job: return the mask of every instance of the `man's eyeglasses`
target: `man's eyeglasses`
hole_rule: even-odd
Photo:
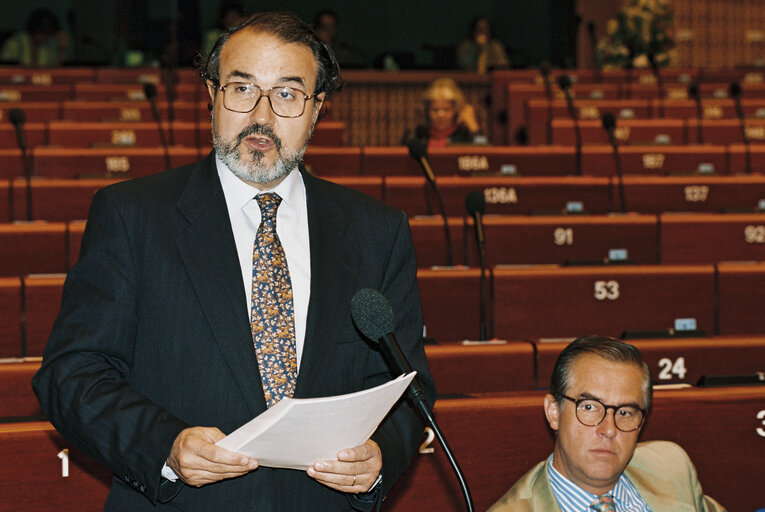
[[[282,86],[274,87],[265,90],[254,84],[242,82],[231,82],[218,88],[223,94],[224,107],[229,110],[241,113],[248,113],[255,108],[263,96],[267,96],[271,108],[275,115],[286,118],[294,118],[302,116],[307,101],[315,97],[315,95],[306,95],[305,91],[291,87]]]
[[[631,432],[638,429],[641,426],[646,414],[645,410],[633,405],[621,405],[619,406],[607,405],[596,399],[590,398],[585,398],[575,399],[565,395],[558,395],[574,403],[575,405],[576,416],[580,423],[586,426],[596,426],[600,424],[606,416],[608,410],[613,408],[614,414],[614,421],[616,428],[624,432]]]

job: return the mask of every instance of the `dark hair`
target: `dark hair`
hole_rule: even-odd
[[[322,17],[327,16],[334,18],[335,22],[340,22],[337,14],[334,10],[327,8],[323,8],[317,12],[314,16],[313,23],[313,27],[315,28],[319,27]]]
[[[314,94],[325,92],[329,93],[340,88],[341,84],[339,67],[331,48],[320,40],[312,28],[292,13],[278,12],[265,12],[252,15],[240,24],[223,32],[216,42],[206,58],[200,57],[198,61],[201,76],[203,80],[211,80],[216,86],[220,85],[219,68],[220,54],[225,44],[232,35],[240,31],[247,29],[272,35],[287,43],[295,43],[307,46],[313,52],[318,68]]]
[[[638,349],[631,345],[615,338],[594,335],[579,338],[570,343],[559,355],[553,371],[550,387],[550,394],[556,397],[560,405],[563,400],[562,395],[567,393],[570,382],[570,374],[571,368],[576,359],[585,354],[591,354],[613,362],[632,364],[639,367],[643,373],[643,393],[644,401],[643,406],[646,410],[650,409],[652,398],[652,391],[650,370],[648,366],[643,360]]]
[[[493,25],[487,17],[483,16],[478,16],[472,19],[469,31],[469,39],[474,41],[476,34],[477,26],[480,21],[485,21],[489,25],[489,29],[490,35],[494,35]]]
[[[26,29],[30,35],[39,34],[44,34],[48,35],[58,33],[60,30],[60,23],[57,16],[48,8],[40,8],[33,11],[27,18]]]

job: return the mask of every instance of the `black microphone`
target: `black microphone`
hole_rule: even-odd
[[[539,68],[540,72],[542,76],[546,94],[548,100],[553,100],[550,79],[551,65],[549,61],[545,60],[540,63]]]
[[[703,118],[703,111],[701,98],[699,89],[698,84],[694,83],[689,84],[688,89],[688,96],[694,100],[696,105],[697,123],[698,121],[697,130],[697,144],[703,144],[703,128],[702,124]]]
[[[443,221],[445,235],[446,253],[446,266],[453,266],[451,238],[446,214],[441,194],[436,182],[436,179],[428,160],[427,155],[427,141],[418,137],[408,139],[406,143],[411,157],[418,161],[425,175],[426,179],[435,193]]]
[[[577,175],[582,175],[581,157],[582,155],[582,141],[580,128],[572,96],[570,90],[572,83],[570,76],[566,74],[560,74],[557,79],[558,84],[562,91],[564,92],[570,117],[574,123],[576,142],[576,165]]]
[[[473,190],[467,194],[465,200],[465,204],[467,211],[473,218],[476,237],[476,241],[478,248],[480,265],[479,294],[479,341],[483,341],[487,340],[486,333],[486,323],[485,319],[486,315],[486,287],[485,283],[486,265],[485,242],[483,227],[483,216],[486,206],[485,198],[482,192]]]
[[[734,101],[736,114],[739,121],[743,142],[745,146],[745,168],[747,175],[752,173],[750,149],[750,142],[746,131],[745,120],[741,102],[742,89],[739,83],[734,81],[729,85],[729,95]]]
[[[612,147],[614,155],[617,178],[617,184],[620,200],[621,209],[622,213],[626,213],[626,205],[625,192],[619,152],[618,147],[618,141],[615,135],[616,123],[616,119],[613,113],[609,112],[605,112],[601,117],[602,125],[605,131],[607,132],[609,141]]]
[[[351,312],[354,323],[364,336],[370,340],[379,344],[384,357],[393,373],[397,377],[402,373],[410,373],[412,368],[399,346],[394,334],[394,316],[392,308],[388,300],[379,292],[369,287],[358,291],[351,300]],[[469,511],[474,511],[473,504],[468,487],[460,468],[438,426],[426,399],[423,389],[416,375],[409,385],[407,395],[433,431],[458,478]]]
[[[8,111],[8,119],[14,126],[16,135],[17,145],[21,152],[24,175],[26,182],[27,218],[27,220],[33,220],[32,195],[31,181],[32,173],[32,163],[29,156],[24,127],[26,120],[25,110],[19,108],[13,108]]]
[[[161,144],[164,151],[165,165],[166,169],[171,169],[171,162],[169,148],[165,134],[165,133],[162,127],[161,117],[158,109],[156,100],[157,92],[156,86],[150,82],[143,82],[143,88],[144,94],[147,100],[149,101],[153,117],[157,125]]]

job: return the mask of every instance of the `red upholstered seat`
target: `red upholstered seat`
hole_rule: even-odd
[[[686,124],[684,120],[668,119],[633,119],[631,120],[617,120],[615,136],[620,144],[631,145],[655,143],[680,145],[688,142]],[[604,145],[609,144],[608,136],[600,120],[582,120],[578,122],[583,145]],[[575,123],[569,119],[553,119],[552,124],[552,144],[561,145],[572,145],[576,144]],[[717,139],[705,139],[719,144]]]
[[[613,209],[609,180],[605,178],[563,176],[559,177],[445,177],[436,180],[448,215],[466,214],[465,201],[467,193],[476,190],[483,192],[486,202],[486,214],[562,213],[572,208],[589,213],[606,213]],[[424,177],[385,177],[385,201],[412,216],[438,213],[437,197]]]
[[[20,357],[22,353],[22,326],[21,322],[22,318],[22,298],[21,279],[17,277],[0,277],[0,358],[16,357]]]
[[[46,275],[33,275],[24,277],[23,281],[24,287],[24,297],[26,328],[25,356],[42,356],[53,325],[60,308],[65,275],[58,276]]]
[[[355,147],[309,147],[305,154],[304,160],[306,168],[312,173],[320,177],[329,176],[360,176],[362,167],[361,148]]]
[[[669,384],[686,383],[695,385],[703,375],[743,375],[756,373],[762,369],[762,356],[765,352],[765,336],[717,336],[697,338],[662,338],[642,340],[626,340],[639,349],[644,360],[649,366],[654,384]],[[550,387],[550,381],[556,360],[568,342],[537,342],[535,344],[537,359],[537,387],[545,389]]]
[[[33,273],[55,273],[66,272],[67,268],[66,260],[66,225],[62,223],[33,222],[35,223],[22,223],[0,224],[0,276],[18,276]]]
[[[49,123],[49,145],[67,148],[78,147],[158,147],[162,145],[162,139],[157,125],[152,118],[139,122],[101,122],[79,121],[57,121]],[[195,147],[207,139],[197,139],[197,124],[192,122],[174,122],[170,131],[165,118],[163,124],[164,137],[169,145]]]
[[[715,332],[715,278],[713,265],[683,266],[664,265],[660,266],[621,266],[566,268],[552,267],[494,268],[494,302],[495,332],[498,337],[514,339],[574,337],[594,333],[619,337],[625,331],[657,331],[675,327],[676,320],[694,319],[696,328],[711,334]]]
[[[0,408],[0,423],[9,418],[34,417],[41,417],[43,414],[36,397],[31,386],[31,378],[40,366],[40,358],[27,358],[16,361],[10,360],[0,360]]]
[[[66,221],[78,219],[86,219],[91,201],[93,196],[98,189],[118,181],[118,179],[48,179],[40,178],[31,180],[32,204],[33,220],[60,221]],[[22,179],[17,179],[12,182],[13,189],[14,219],[25,219],[27,214],[27,181]]]
[[[754,210],[765,197],[765,176],[760,175],[714,176],[639,176],[631,175],[624,177],[624,185],[627,208],[630,211],[659,214],[665,212],[713,212]],[[618,205],[617,179],[613,177],[613,191]]]
[[[112,148],[38,148],[34,150],[34,176],[40,176],[58,178],[130,178],[144,176],[167,170],[163,149],[158,147],[150,148],[116,147]],[[169,150],[172,167],[195,163],[200,157],[198,149],[190,148],[173,147]]]
[[[660,215],[661,231],[661,262],[666,264],[713,263],[724,261],[765,261],[765,213],[737,214],[684,214],[668,213]]]
[[[765,316],[762,305],[765,301],[765,262],[749,262],[747,263],[724,263],[718,264],[718,299],[719,333],[724,334],[740,334],[765,333]],[[752,363],[762,365],[765,351],[761,351],[759,355],[754,357]]]

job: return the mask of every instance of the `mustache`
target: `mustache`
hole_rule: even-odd
[[[268,126],[255,123],[244,129],[237,137],[236,144],[237,148],[245,138],[254,135],[263,135],[269,137],[275,144],[277,151],[281,151],[282,144],[281,140],[276,136],[273,130]]]

